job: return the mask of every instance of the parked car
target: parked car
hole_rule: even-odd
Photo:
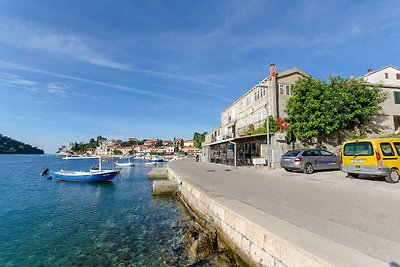
[[[340,158],[333,153],[323,149],[297,149],[286,152],[281,158],[281,167],[288,171],[302,171],[307,174],[311,174],[316,170],[332,170],[340,168]]]
[[[343,158],[342,170],[352,177],[358,178],[360,174],[364,174],[384,177],[388,183],[398,183],[400,179],[399,175],[400,163],[400,138],[373,138],[369,139],[353,140],[344,143],[342,149],[342,160]]]

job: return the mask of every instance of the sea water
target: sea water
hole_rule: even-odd
[[[42,155],[0,155],[0,266],[183,266],[187,264],[184,254],[184,238],[176,225],[183,221],[190,221],[190,216],[176,197],[153,198],[151,194],[152,182],[144,176],[155,166],[145,165],[145,161],[135,160],[136,166],[121,169],[120,173],[112,183],[90,183],[62,182],[48,179],[57,169],[87,171],[98,160],[63,160],[59,157]],[[47,176],[39,176],[40,172],[48,167],[50,171]],[[111,168],[111,161],[103,163],[103,168]]]

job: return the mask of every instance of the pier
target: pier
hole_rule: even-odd
[[[243,169],[208,163],[200,163],[190,160],[178,160],[167,164],[169,180],[175,180],[180,186],[179,191],[186,202],[201,218],[213,225],[218,232],[218,237],[250,265],[267,266],[400,266],[400,231],[398,207],[400,200],[400,188],[378,180],[352,179],[346,178],[344,173],[339,171],[329,172],[320,172],[310,175],[299,173],[287,173],[282,170],[268,170],[247,168]]]

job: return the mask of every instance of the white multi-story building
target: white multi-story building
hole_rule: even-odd
[[[292,94],[292,88],[294,84],[299,78],[309,76],[298,68],[294,68],[278,73],[275,64],[271,64],[270,67],[269,75],[230,105],[221,113],[221,122],[220,126],[211,131],[206,135],[205,142],[205,147],[203,150],[203,156],[213,162],[217,162],[233,164],[235,155],[233,145],[237,144],[236,155],[236,162],[240,165],[253,164],[253,158],[265,157],[264,153],[265,149],[262,148],[266,141],[266,134],[259,135],[245,136],[249,130],[261,127],[270,115],[274,118],[286,116],[285,111],[285,107],[286,103]]]
[[[270,64],[270,75],[265,78],[242,96],[226,108],[221,114],[221,124],[207,134],[203,148],[203,159],[213,162],[229,164],[248,165],[253,164],[255,159],[267,157],[265,146],[267,136],[265,133],[257,135],[247,135],[249,129],[261,127],[266,120],[268,116],[285,118],[285,106],[292,94],[292,88],[294,84],[300,77],[304,77],[309,75],[297,68],[293,68],[277,74],[275,64]],[[382,109],[379,113],[375,115],[373,120],[369,126],[370,130],[380,134],[385,133],[400,132],[400,68],[394,67],[389,65],[375,71],[368,70],[368,73],[359,78],[370,84],[378,85],[382,91],[386,93],[387,99],[381,104]],[[278,133],[274,138],[269,138],[273,140],[270,151],[270,163],[277,163],[283,151],[287,149],[278,137]]]
[[[384,132],[391,132],[398,131],[400,126],[400,68],[394,67],[389,65],[374,71],[371,69],[368,70],[368,73],[360,77],[364,80],[364,81],[375,85],[379,85],[382,91],[386,93],[387,99],[382,104],[382,109],[379,113],[375,118],[374,122],[378,124],[373,127]]]

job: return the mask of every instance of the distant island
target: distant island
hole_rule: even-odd
[[[0,154],[44,154],[44,151],[41,149],[36,148],[38,147],[33,147],[30,145],[21,142],[0,134]]]

